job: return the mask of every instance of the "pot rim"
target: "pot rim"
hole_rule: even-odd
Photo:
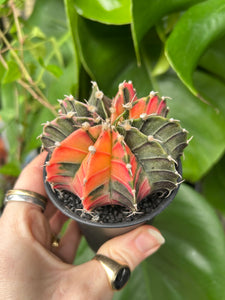
[[[106,223],[94,222],[83,218],[74,213],[67,208],[58,200],[57,201],[58,198],[56,194],[52,189],[49,183],[45,181],[46,175],[46,169],[44,165],[43,172],[43,177],[45,189],[48,196],[52,203],[64,214],[74,220],[80,223],[94,227],[109,228],[115,228],[128,227],[149,221],[162,212],[172,201],[175,197],[179,189],[180,185],[180,183],[176,189],[174,189],[168,197],[162,198],[162,201],[152,212],[144,214],[143,217],[139,217],[139,218],[132,221],[128,221],[115,223]],[[181,161],[179,158],[178,163],[177,170],[180,175],[182,175],[182,166]],[[47,157],[46,161],[47,159],[48,161],[48,155]]]

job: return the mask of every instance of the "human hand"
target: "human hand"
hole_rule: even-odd
[[[5,208],[4,212],[0,220],[0,234],[1,238],[0,243],[0,299],[25,300],[36,300],[57,299],[64,300],[77,299],[106,300],[112,298],[113,292],[110,287],[106,274],[100,263],[96,260],[92,260],[81,265],[77,266],[72,265],[79,245],[81,235],[78,227],[76,221],[71,221],[64,235],[60,241],[59,248],[52,247],[52,235],[59,234],[63,225],[68,218],[55,208],[50,201],[48,202],[44,214],[38,206],[24,202],[14,202],[10,201]],[[151,226],[147,225],[142,226],[121,236],[111,239],[101,246],[97,253],[106,256],[129,266],[132,271],[140,262],[153,253],[163,244],[164,240],[158,230]],[[14,187],[16,189],[24,189],[36,192],[45,196],[46,194],[43,183],[42,172],[42,167],[46,157],[46,153],[42,153],[33,160],[22,172]]]

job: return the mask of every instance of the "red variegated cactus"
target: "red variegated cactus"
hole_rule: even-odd
[[[47,180],[54,189],[71,191],[81,199],[84,209],[89,211],[99,206],[108,205],[122,205],[134,212],[137,211],[137,204],[149,194],[158,193],[159,197],[166,197],[177,187],[180,181],[180,176],[176,169],[178,160],[187,144],[187,131],[181,128],[179,121],[166,118],[168,110],[166,104],[165,97],[159,98],[153,91],[146,97],[138,99],[135,91],[131,82],[124,82],[119,85],[119,91],[113,100],[106,97],[99,89],[94,81],[93,88],[89,101],[85,103],[75,100],[72,96],[68,96],[63,100],[59,100],[60,106],[59,117],[52,121],[45,124],[41,139],[44,147],[50,154],[50,159],[46,164]]]

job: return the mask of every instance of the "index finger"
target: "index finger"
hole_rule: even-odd
[[[14,189],[24,189],[39,193],[40,194],[46,197],[47,197],[43,181],[43,167],[47,154],[47,152],[43,152],[36,157],[24,168],[15,184]]]
[[[47,156],[47,152],[45,151],[44,151],[33,159],[28,165],[24,168],[15,184],[14,189],[23,189],[28,190],[39,193],[40,194],[46,197],[47,197],[46,191],[44,186],[43,175],[43,167]],[[52,217],[56,210],[56,207],[49,201],[48,201],[44,214],[48,219]]]

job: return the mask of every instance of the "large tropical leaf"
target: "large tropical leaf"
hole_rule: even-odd
[[[70,32],[72,37],[73,43],[74,53],[74,57],[76,60],[77,65],[77,69],[78,69],[79,63],[79,59],[77,51],[76,38],[76,34],[77,18],[77,14],[75,10],[74,8],[73,10],[73,0],[64,0],[66,14],[67,16],[67,21]]]
[[[158,0],[151,1],[141,0],[132,0],[132,22],[131,26],[133,39],[138,60],[140,61],[140,42],[151,27],[159,23],[162,17],[171,13],[173,13],[186,8],[192,5],[204,0],[174,0],[170,1]]]
[[[225,82],[225,50],[224,52],[225,46],[225,36],[223,36],[223,37],[217,40],[212,44],[210,46],[204,53],[201,57],[198,64],[201,68],[207,72],[211,73],[214,77],[219,79],[224,82]],[[197,85],[197,81],[194,81],[195,85]],[[213,90],[211,86],[210,85],[211,90]]]
[[[223,156],[221,160],[218,161],[218,162],[212,169],[203,179],[201,189],[202,187],[202,192],[205,197],[210,203],[211,205],[219,211],[225,216],[225,201],[224,197],[225,181],[225,174],[224,170],[225,166],[225,156]]]
[[[79,14],[89,19],[94,20],[108,24],[126,24],[131,22],[131,10],[130,8],[131,4],[131,0],[113,0],[115,1],[107,0],[85,0],[87,1],[79,0],[73,0],[73,5],[76,9]]]
[[[106,25],[91,21],[78,16],[77,33],[77,42],[82,62],[86,70],[91,77],[91,78],[100,83],[100,88],[105,91],[111,86],[116,76],[122,72],[125,68],[129,68],[130,64],[135,61],[135,54],[133,50],[133,45],[130,33],[130,29],[128,25],[118,26],[114,26]],[[114,96],[118,86],[118,83],[114,87],[114,92],[112,95],[106,94],[110,96]],[[88,39],[88,48],[86,43]],[[127,78],[123,78],[123,81]]]
[[[160,229],[166,240],[166,242],[158,252],[144,262],[135,270],[131,279],[126,288],[119,293],[115,295],[114,300],[124,299],[159,300],[163,299],[172,300],[192,300],[224,299],[225,295],[224,283],[225,279],[225,240],[222,227],[219,222],[216,215],[204,199],[190,187],[183,184],[174,202],[162,213],[155,220],[153,225]]]
[[[166,46],[166,54],[170,63],[180,78],[191,91],[196,95],[199,95],[195,87],[194,87],[192,78],[193,72],[197,65],[199,57],[209,45],[209,44],[225,34],[225,7],[224,0],[209,0],[192,7],[183,14],[167,41]]]

